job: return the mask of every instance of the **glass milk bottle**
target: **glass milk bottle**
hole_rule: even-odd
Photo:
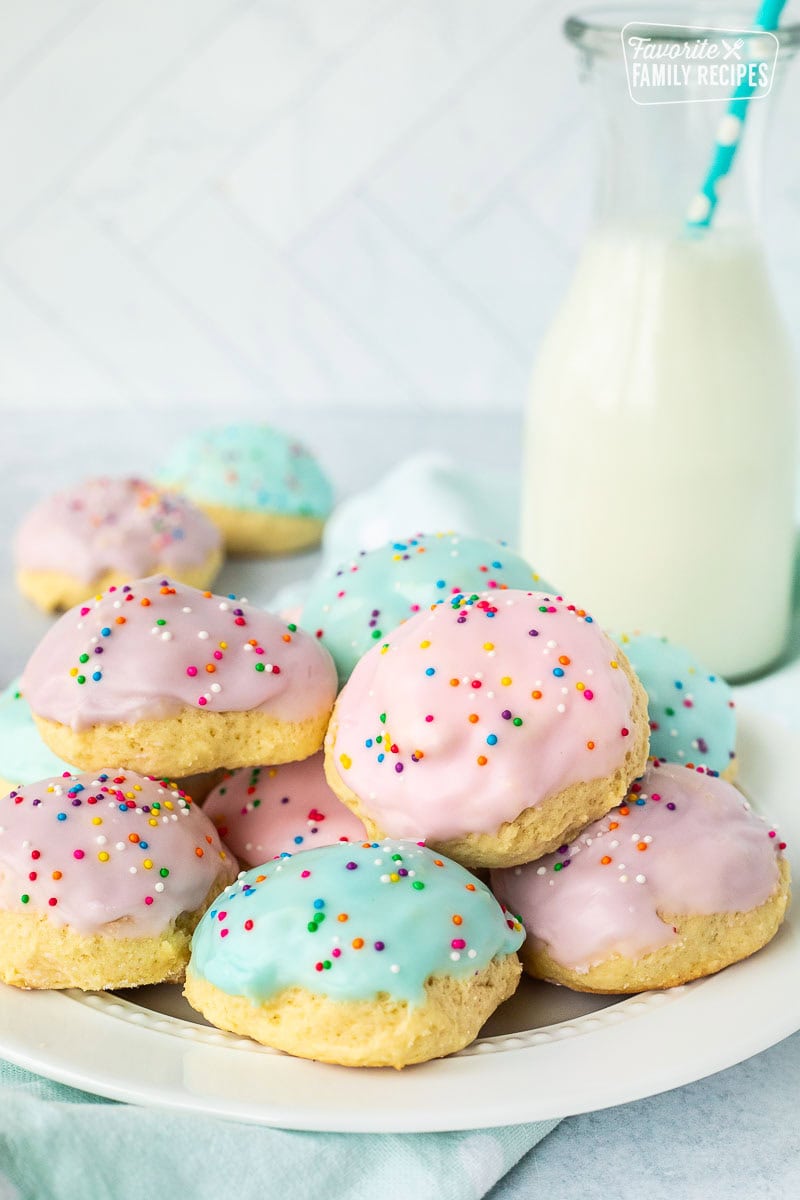
[[[740,147],[709,229],[688,233],[684,216],[704,179],[725,103],[635,104],[628,92],[619,31],[632,14],[617,11],[568,20],[565,32],[578,46],[604,129],[598,148],[599,182],[596,217],[565,299],[540,347],[526,417],[522,512],[522,548],[544,575],[610,629],[656,632],[688,646],[711,668],[728,677],[742,678],[773,664],[784,647],[788,631],[794,540],[796,395],[794,362],[766,269],[754,211],[763,121],[775,97],[750,101]],[[800,32],[797,28],[780,31],[779,73]],[[751,22],[740,13],[738,18],[707,22],[745,29]],[[681,20],[676,9],[664,20]]]

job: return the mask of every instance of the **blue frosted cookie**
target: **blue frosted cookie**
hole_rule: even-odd
[[[275,860],[246,872],[217,898],[195,932],[185,991],[189,1002],[214,1024],[299,1056],[350,1065],[401,1066],[447,1054],[471,1042],[490,1013],[516,989],[520,970],[516,953],[525,935],[519,921],[500,906],[486,886],[459,865],[412,841],[387,840],[377,843],[335,844]]]
[[[29,706],[20,689],[19,680],[14,680],[0,695],[0,794],[5,794],[17,785],[26,785],[71,771],[71,767],[55,755],[43,741],[33,720]]]
[[[321,639],[335,660],[341,686],[347,681],[358,659],[396,627],[419,611],[460,592],[468,594],[506,588],[552,590],[528,563],[501,542],[449,533],[419,534],[406,540],[390,542],[378,549],[360,552],[354,559],[331,570],[313,582],[300,619],[301,626]]]
[[[705,766],[730,778],[735,775],[736,716],[732,689],[722,677],[708,670],[685,648],[653,635],[636,633],[612,635],[623,650],[647,692],[650,727],[650,754],[667,761]]]
[[[159,484],[183,492],[220,527],[229,553],[263,555],[290,553],[317,545],[333,502],[332,485],[316,460],[302,444],[282,431],[263,424],[243,424],[197,431],[189,435],[174,448],[158,475]]]

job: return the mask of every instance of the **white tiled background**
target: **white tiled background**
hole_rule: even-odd
[[[587,103],[577,84],[573,53],[560,36],[563,0],[0,0],[0,403],[51,406],[187,403],[279,411],[284,405],[360,405],[381,409],[519,408],[536,344],[566,280],[586,221],[590,175]],[[775,124],[783,192],[770,233],[780,286],[787,291],[800,268],[798,125],[800,97],[796,71]]]

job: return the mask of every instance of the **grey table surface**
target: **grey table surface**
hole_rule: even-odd
[[[777,1200],[800,1196],[800,1033],[740,1065],[679,1089],[626,1105],[565,1120],[489,1193],[491,1200],[524,1200],[536,1196],[614,1200],[634,1197],[736,1200],[757,1196]],[[154,409],[145,406],[111,414],[99,409],[14,410],[6,412],[6,434],[0,449],[0,684],[15,676],[49,623],[18,597],[12,581],[11,535],[20,517],[41,494],[91,474],[154,474],[167,445],[194,424],[220,422],[219,414],[192,412],[187,408]],[[440,414],[408,411],[374,419],[362,410],[292,410],[254,414],[293,431],[320,455],[341,497],[377,482],[401,459],[426,447],[440,449],[489,478],[518,477],[520,468],[520,418],[512,413]],[[315,554],[269,563],[240,563],[225,567],[216,590],[235,590],[263,600],[285,585],[310,574],[319,561]],[[761,708],[778,703],[769,678],[747,689]],[[800,614],[795,618],[788,658],[800,659]],[[255,415],[228,410],[222,420]],[[800,669],[790,677],[797,683],[800,712]],[[514,528],[497,531],[513,541]]]

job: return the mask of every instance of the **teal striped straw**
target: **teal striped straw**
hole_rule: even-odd
[[[748,82],[740,84],[732,95],[726,113],[719,126],[709,167],[701,188],[690,204],[686,219],[686,225],[689,230],[709,228],[718,202],[718,184],[731,170],[742,134],[750,100],[757,86]],[[753,28],[757,30],[774,31],[778,26],[786,0],[762,0],[753,22]]]

